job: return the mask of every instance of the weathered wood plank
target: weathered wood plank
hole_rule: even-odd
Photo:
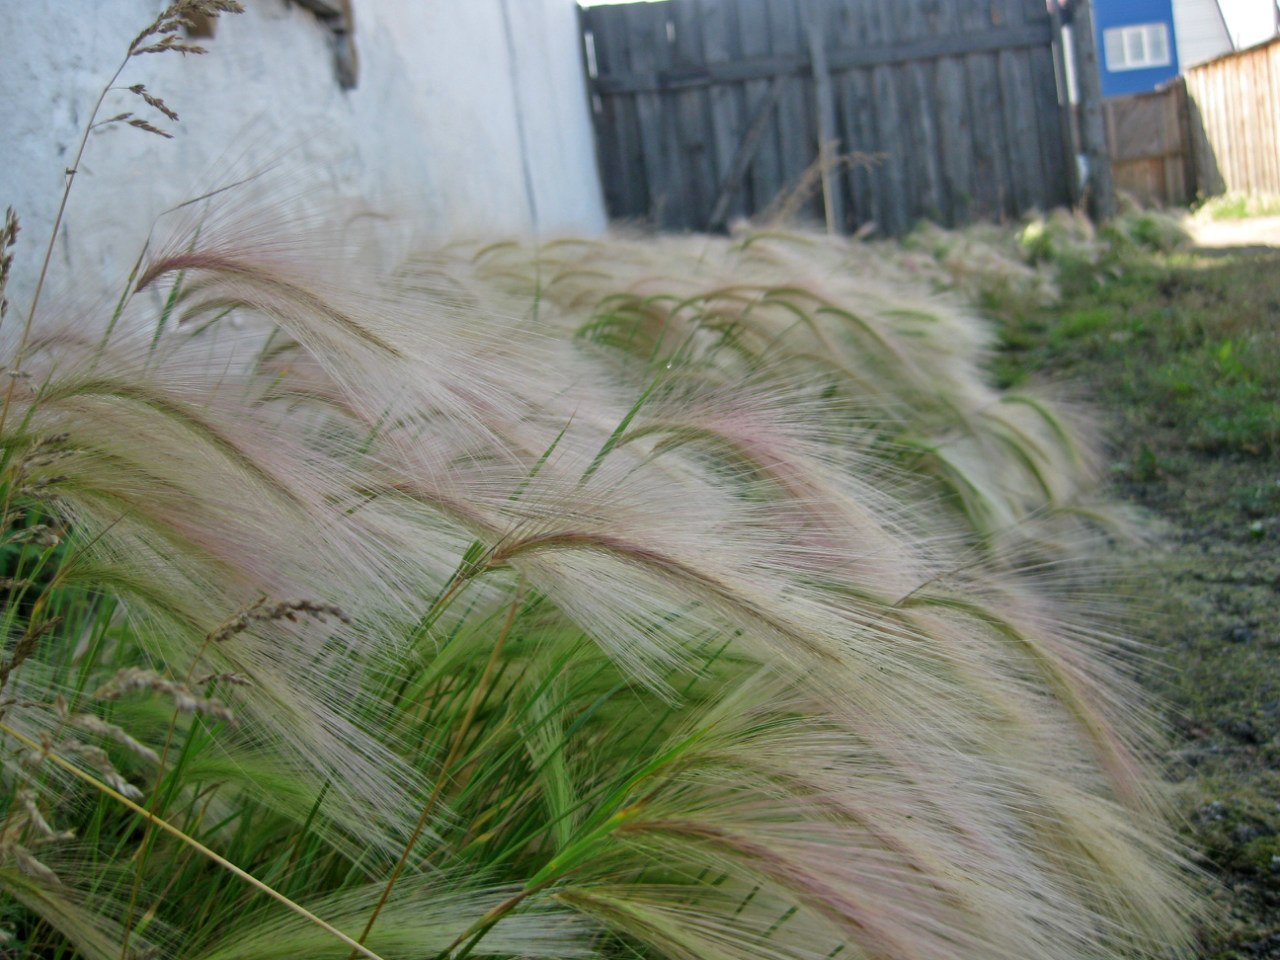
[[[942,159],[942,169],[948,203],[944,218],[946,225],[955,225],[972,221],[976,214],[971,116],[968,92],[968,76],[964,61],[956,58],[945,58],[938,62],[936,70],[936,98],[939,105],[939,141]]]
[[[1198,188],[1208,194],[1225,191],[1280,193],[1280,163],[1275,146],[1280,120],[1276,115],[1280,108],[1280,38],[1267,44],[1192,68],[1186,75],[1189,105],[1196,148]]]
[[[1270,166],[1267,178],[1260,189],[1273,194],[1280,194],[1280,151],[1274,147],[1280,142],[1280,44],[1273,43],[1269,50],[1257,55],[1262,69],[1263,77],[1261,81],[1263,93],[1259,103],[1259,112],[1267,118],[1268,132],[1263,141],[1272,145],[1267,154],[1270,160]]]
[[[867,70],[832,66],[830,57],[844,50],[872,50],[873,10],[869,0],[835,0],[831,45],[828,49],[827,67],[832,73],[842,148],[856,157],[845,164],[842,174],[848,204],[845,213],[846,229],[855,230],[877,220],[874,204],[874,162],[871,158],[877,150],[872,97],[870,93],[870,74]]]
[[[1177,203],[1182,204],[1190,203],[1195,197],[1193,146],[1190,134],[1186,86],[1180,77],[1173,86],[1176,94],[1174,107],[1179,131],[1179,141],[1182,146],[1181,154],[1176,158],[1174,173],[1176,179],[1176,195],[1181,198]]]
[[[926,3],[930,0],[897,0],[893,4],[893,15],[890,25],[891,35],[895,43],[909,43],[924,39],[927,35],[927,23],[921,3]]]
[[[952,217],[952,206],[942,134],[944,104],[938,98],[938,70],[941,58],[913,63],[911,95],[921,105],[918,119],[919,139],[926,154],[922,157],[925,180],[917,214],[939,223],[949,223]],[[919,0],[917,36],[935,42],[940,38],[956,35],[958,31],[957,0]]]
[[[1280,78],[1272,72],[1271,57],[1264,55],[1251,55],[1255,70],[1257,96],[1256,101],[1260,122],[1255,133],[1260,153],[1259,182],[1267,192],[1280,192],[1280,147],[1280,120],[1276,117],[1280,106],[1277,102],[1277,82]]]
[[[733,199],[741,193],[743,179],[759,148],[766,128],[771,120],[783,92],[783,78],[775,78],[765,99],[759,106],[732,160],[708,219],[708,229],[716,229],[723,225]]]
[[[709,87],[709,100],[711,115],[711,136],[714,144],[716,184],[723,184],[728,177],[735,154],[747,127],[745,93],[741,84],[714,84]],[[697,12],[701,25],[704,55],[708,64],[728,62],[740,56],[736,0],[697,0]],[[746,203],[741,193],[735,193],[725,214],[726,218],[735,219],[746,215]]]
[[[915,60],[894,68],[893,77],[903,113],[901,131],[908,186],[907,209],[908,222],[913,223],[922,218],[938,219],[941,215],[942,201],[941,173],[937,153],[937,138],[930,92],[931,60]],[[894,38],[899,43],[917,43],[931,41],[929,10],[936,5],[934,0],[897,0]]]
[[[649,203],[645,214],[654,225],[662,225],[669,209],[678,204],[680,199],[676,194],[680,185],[673,181],[667,153],[667,126],[661,93],[655,90],[637,92],[635,98],[641,150]],[[665,36],[658,35],[659,23],[665,24],[665,3],[631,4],[620,6],[628,33],[627,51],[631,70],[637,73],[656,73],[661,66]]]
[[[751,165],[748,180],[750,187],[749,208],[755,212],[764,211],[783,187],[780,154],[781,129],[775,113],[771,113],[765,125],[764,139]],[[767,4],[766,0],[738,0],[738,11],[741,52],[744,58],[767,57],[771,53]],[[771,84],[769,80],[760,79],[747,82],[745,86],[748,108],[753,111],[769,97]]]
[[[1267,93],[1263,101],[1263,108],[1272,119],[1273,126],[1272,143],[1280,142],[1280,43],[1273,42],[1261,56],[1265,56],[1267,83]],[[1280,157],[1273,156],[1278,162],[1272,181],[1265,185],[1266,191],[1280,195]]]
[[[817,127],[824,221],[830,234],[838,232],[844,227],[844,200],[835,159],[842,151],[835,111],[834,93],[830,73],[827,67],[824,35],[822,31],[825,24],[825,11],[814,2],[807,5],[805,27],[810,55],[813,62],[814,104]]]
[[[603,118],[607,125],[602,133],[617,144],[611,159],[619,172],[619,179],[612,189],[616,204],[609,207],[611,215],[627,219],[644,217],[650,208],[639,130],[635,97],[630,94],[611,95],[600,88],[597,80],[598,95],[602,96]],[[614,71],[630,70],[627,42],[628,33],[624,8],[607,6],[590,9],[588,23],[593,34],[599,77]]]
[[[934,79],[936,66],[928,61],[911,64],[904,68],[908,82],[908,97],[914,106],[911,115],[913,127],[912,148],[918,158],[913,170],[918,184],[911,212],[914,219],[925,218],[937,222],[945,221],[948,202],[943,174],[933,91],[936,87]]]
[[[805,63],[802,72],[788,82],[779,105],[781,182],[780,191],[789,192],[800,188],[806,172],[817,158],[816,122],[813,117],[814,92],[808,43],[804,37],[799,19],[799,6],[795,0],[766,0],[771,53],[775,56],[797,57]],[[801,205],[801,211],[808,217],[822,216],[818,198],[811,197]]]
[[[1071,205],[1076,206],[1081,202],[1082,185],[1080,181],[1077,157],[1081,150],[1075,111],[1069,101],[1067,59],[1072,53],[1067,49],[1065,20],[1059,6],[1055,4],[1050,7],[1050,15],[1053,38],[1050,49],[1052,60],[1054,89],[1057,95],[1057,115],[1061,133],[1063,170],[1067,194]],[[1043,93],[1039,109],[1047,106]],[[1047,165],[1054,161],[1046,155]]]
[[[809,70],[808,54],[775,56],[758,52],[768,39],[768,25],[757,21],[754,7],[762,0],[741,0],[743,7],[740,13],[744,43],[743,57],[735,61],[708,65],[699,70],[620,74],[602,73],[597,88],[608,93],[674,89],[682,86],[764,79],[780,74],[803,75]],[[1048,46],[1052,33],[1045,23],[997,30],[989,27],[983,32],[970,35],[954,34],[905,43],[828,51],[829,67],[833,72],[975,53],[995,53],[1005,49]],[[748,43],[748,34],[754,42]]]
[[[1190,150],[1185,121],[1185,92],[1180,82],[1153,93],[1109,100],[1105,106],[1114,132],[1113,171],[1118,188],[1134,195],[1140,202],[1166,205],[1187,203],[1190,199],[1184,161]],[[1151,139],[1145,144],[1139,139],[1145,136]]]
[[[657,223],[683,227],[765,210],[778,193],[802,180],[822,142],[838,141],[840,150],[882,155],[887,159],[872,168],[850,164],[821,180],[823,189],[806,208],[834,225],[855,228],[873,218],[885,233],[900,233],[921,215],[955,224],[980,216],[999,219],[1065,199],[1069,166],[1051,44],[1054,27],[1041,0],[665,0],[637,13],[638,4],[622,7],[624,36],[603,56],[594,89],[604,106],[597,119],[599,130],[617,129],[618,145],[600,148],[602,170],[639,173],[639,183],[623,189],[606,184],[611,209],[628,198]],[[621,111],[629,104],[634,114],[629,135]],[[777,109],[764,109],[771,89],[780,100]]]
[[[935,39],[953,36],[959,32],[959,15],[957,9],[957,0],[934,0],[925,5],[924,11],[927,27],[927,36]]]
[[[675,126],[679,172],[687,180],[680,226],[687,229],[703,229],[710,212],[718,182],[715,170],[715,148],[711,116],[710,89],[694,88],[674,93]],[[673,4],[670,17],[674,32],[673,57],[675,65],[689,65],[705,62],[706,56],[703,46],[702,23],[696,3],[682,2]]]
[[[1052,49],[1029,50],[1029,61],[1041,175],[1042,193],[1035,203],[1045,211],[1061,205],[1072,203],[1071,170],[1069,163],[1072,152],[1064,135],[1069,123],[1067,112],[1058,100],[1058,88]]]
[[[965,61],[968,82],[971,144],[974,165],[972,184],[976,216],[1000,222],[1010,212],[1008,175],[1005,155],[998,82],[994,57],[987,55],[970,55]]]
[[[847,72],[835,81],[837,108],[842,130],[842,140],[848,151],[861,155],[861,160],[851,163],[846,169],[846,181],[850,202],[850,210],[846,215],[849,228],[855,230],[867,223],[879,220],[875,205],[875,161],[872,156],[879,150],[875,137],[869,72],[860,70]]]
[[[1102,109],[1102,96],[1099,66],[1091,4],[1085,3],[1076,7],[1073,34],[1078,66],[1076,73],[1080,98],[1082,144],[1088,159],[1089,172],[1088,181],[1090,212],[1099,220],[1109,220],[1116,212],[1116,200],[1109,161],[1106,152],[1101,113]]]
[[[856,45],[855,40],[845,32],[846,14],[842,0],[802,0],[805,4],[803,22],[810,20],[815,23],[823,40],[824,51],[829,51],[844,45]]]
[[[1016,0],[1020,8],[1022,23],[1036,23],[1046,21],[1049,15],[1045,0]]]
[[[892,44],[892,19],[893,9],[892,0],[864,0],[867,18],[867,43],[870,48],[884,47]]]
[[[1025,51],[1004,51],[997,55],[1000,100],[1009,177],[1009,194],[1007,211],[1016,217],[1035,207],[1044,191],[1041,181],[1042,174],[1030,66]]]
[[[979,35],[991,31],[994,26],[992,19],[989,0],[961,0],[957,7],[958,16],[958,29],[963,34],[975,34]]]
[[[583,43],[584,68],[588,76],[596,158],[606,210],[612,212],[624,207],[622,196],[628,182],[620,155],[620,142],[622,138],[616,107],[617,97],[603,97],[593,89],[598,57],[596,51],[597,39],[591,25],[591,9],[578,8],[580,33]]]
[[[838,26],[833,33],[833,40],[829,49],[829,53],[840,47],[856,49],[867,49],[871,43],[868,24],[868,0],[832,0],[836,11],[835,22]]]
[[[885,162],[877,167],[877,182],[881,197],[879,208],[879,220],[884,230],[894,234],[903,232],[910,224],[908,203],[907,156],[901,125],[903,112],[893,75],[893,67],[881,66],[872,70],[872,92],[877,108],[875,120],[879,147],[887,156]]]
[[[668,185],[661,218],[655,218],[656,223],[666,229],[678,230],[699,226],[698,222],[689,218],[693,185],[685,164],[680,133],[681,96],[692,91],[661,91],[658,102],[661,137],[659,156],[663,182]],[[663,73],[672,71],[676,65],[674,10],[679,4],[671,0],[649,4],[644,30],[648,33],[658,72]]]
[[[1011,25],[1021,25],[1024,21],[1022,5],[1023,0],[986,0],[990,7],[990,13],[993,24],[998,27],[1003,27]]]

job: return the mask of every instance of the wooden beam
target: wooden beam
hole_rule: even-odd
[[[1080,0],[1075,9],[1075,28],[1072,34],[1078,68],[1077,77],[1081,101],[1083,146],[1088,164],[1088,191],[1092,216],[1099,220],[1110,220],[1116,213],[1117,203],[1106,137],[1099,66],[1095,39],[1091,0]]]
[[[1063,9],[1057,0],[1051,0],[1049,7],[1053,40],[1051,49],[1055,85],[1059,95],[1059,105],[1058,118],[1061,131],[1063,154],[1061,158],[1063,165],[1062,172],[1066,182],[1068,199],[1073,206],[1080,202],[1081,192],[1076,157],[1079,150],[1073,104],[1070,98],[1066,58],[1074,53],[1069,50],[1065,42]],[[1055,168],[1051,159],[1051,170]]]
[[[785,80],[781,77],[775,77],[767,95],[758,108],[732,162],[729,173],[722,186],[708,223],[708,230],[713,231],[721,227],[733,196],[740,187],[743,179],[760,145],[763,133],[768,124],[770,116],[781,97]]]
[[[971,54],[996,53],[1002,50],[1049,46],[1052,35],[1047,19],[1043,23],[990,30],[982,33],[932,38],[882,47],[838,50],[827,55],[827,68],[832,73],[946,57],[963,57]],[[595,81],[596,92],[604,95],[675,90],[684,87],[765,79],[786,75],[808,75],[812,69],[812,62],[807,52],[801,55],[744,58],[729,62],[714,63],[698,68],[674,69],[664,71],[602,74]]]
[[[819,157],[825,219],[828,235],[842,232],[844,224],[843,199],[834,173],[839,143],[836,124],[834,98],[826,57],[824,39],[817,24],[812,1],[803,8],[808,45],[815,85],[815,111],[817,120]]]

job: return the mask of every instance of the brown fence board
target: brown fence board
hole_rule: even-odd
[[[670,0],[660,3],[591,8],[582,21],[595,38],[599,68],[592,82],[602,171],[611,216],[646,220],[666,228],[707,228],[715,211],[718,227],[737,215],[761,213],[802,183],[809,193],[795,196],[787,207],[851,230],[873,221],[883,232],[902,233],[923,216],[953,225],[977,218],[1010,219],[1033,207],[1046,208],[1068,201],[1067,157],[1052,49],[1053,29],[1042,0]],[[811,174],[824,138],[837,140],[836,153],[884,156],[876,165],[848,163],[823,178]],[[630,177],[629,186],[609,181]]]
[[[1178,81],[1156,92],[1111,99],[1104,104],[1104,116],[1114,178],[1117,189],[1129,194],[1142,203],[1166,206],[1184,204],[1192,198],[1191,178],[1188,169],[1188,143],[1185,125],[1185,88]]]
[[[1191,68],[1181,80],[1155,92],[1108,100],[1104,106],[1109,150],[1118,187],[1146,203],[1185,204],[1197,194],[1214,195],[1229,191],[1249,193],[1280,193],[1280,39]]]
[[[1192,68],[1186,72],[1189,131],[1198,189],[1209,196],[1227,191],[1280,194],[1280,38]]]

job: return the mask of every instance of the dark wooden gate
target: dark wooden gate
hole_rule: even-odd
[[[716,230],[736,216],[757,214],[790,203],[802,213],[850,232],[872,221],[884,233],[901,233],[922,217],[952,226],[980,219],[1003,220],[1069,202],[1069,167],[1051,21],[1044,0],[666,0],[589,8],[582,12],[601,171],[611,217],[646,221],[666,229]]]

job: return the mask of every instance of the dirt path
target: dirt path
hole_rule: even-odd
[[[1203,871],[1208,911],[1201,929],[1200,960],[1280,960],[1280,218],[1202,224],[1196,240],[1207,249],[1131,266],[1111,279],[1067,290],[1062,303],[1027,321],[1015,321],[1006,336],[1017,369],[1067,379],[1086,389],[1109,424],[1111,493],[1142,511],[1161,534],[1156,546],[1134,550],[1123,561],[1137,592],[1135,633],[1151,643],[1151,661],[1142,678],[1166,707],[1165,722],[1172,731],[1165,758],[1175,809],[1192,856]],[[1232,239],[1245,245],[1209,248]]]
[[[1280,248],[1280,215],[1236,220],[1213,220],[1206,217],[1188,217],[1186,225],[1197,247],[1212,249],[1235,248]]]
[[[1115,432],[1115,492],[1159,519],[1166,531],[1158,548],[1135,559],[1145,584],[1160,669],[1152,673],[1151,685],[1168,701],[1175,737],[1167,756],[1177,809],[1200,866],[1206,870],[1211,907],[1202,934],[1201,960],[1280,960],[1280,459],[1277,455],[1276,333],[1280,326],[1280,220],[1213,223],[1196,240],[1205,245],[1238,241],[1192,269],[1174,270],[1153,284],[1154,301],[1136,302],[1122,314],[1122,322],[1145,317],[1127,351],[1103,351],[1090,371],[1110,406]]]

